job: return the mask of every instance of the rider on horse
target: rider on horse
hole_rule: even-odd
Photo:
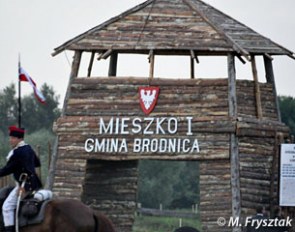
[[[41,188],[42,184],[35,171],[35,167],[40,167],[40,162],[34,151],[31,146],[25,143],[23,139],[24,139],[25,130],[22,128],[18,128],[15,126],[10,126],[9,129],[9,134],[10,138],[9,140],[12,150],[8,153],[6,165],[0,169],[0,177],[6,176],[12,174],[16,182],[15,188],[11,191],[9,195],[5,201],[2,208],[5,227],[6,232],[13,232],[15,229],[15,217],[14,213],[17,205],[18,193],[20,189],[21,182],[20,178],[24,172],[27,176],[26,182],[24,187],[26,191],[33,191]]]

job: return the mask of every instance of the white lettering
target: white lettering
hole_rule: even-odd
[[[198,154],[200,152],[198,140],[196,139],[195,138],[193,145],[191,149],[191,153],[195,150]]]
[[[241,226],[240,222],[239,221],[239,217],[233,218],[235,217],[230,217],[228,224],[228,227],[237,227]]]
[[[190,147],[187,145],[191,142],[190,141],[189,139],[184,139],[182,145],[183,151],[184,153],[188,153],[190,151]]]
[[[169,118],[168,121],[168,128],[167,128],[169,133],[171,134],[175,134],[177,131],[178,127],[178,123],[177,118]],[[173,127],[174,124],[174,129]],[[173,122],[175,123],[172,123]]]
[[[111,153],[124,152],[128,152],[128,148],[127,144],[126,139],[122,139],[122,140],[111,138],[113,139],[107,139],[103,138],[101,141],[99,139],[95,139],[89,138],[85,141],[84,147],[86,152],[104,152]]]
[[[152,139],[151,144],[151,152],[157,152],[158,144],[158,140],[156,139]]]
[[[150,140],[148,139],[143,139],[142,142],[143,142],[142,145],[142,152],[147,152],[148,154],[149,150]]]
[[[123,139],[120,147],[119,150],[120,154],[122,152],[128,152],[128,148],[127,144],[126,139]]]
[[[167,140],[165,139],[160,139],[160,143],[159,152],[162,153],[166,152],[167,148]]]
[[[141,139],[134,139],[133,148],[133,152],[139,153],[140,152],[141,144]]]
[[[154,120],[154,118],[147,118],[144,120],[148,121],[149,121],[149,122],[145,129],[144,130],[143,134],[154,134],[154,132],[153,131],[149,131],[150,128]]]
[[[168,149],[169,153],[175,153],[176,151],[176,139],[169,139],[168,145]]]
[[[125,123],[127,122],[131,119],[129,118],[122,118],[121,123],[121,134],[129,134],[129,131],[128,130],[124,130],[128,128],[128,124]]]
[[[95,152],[105,152],[105,139],[102,139],[100,144],[98,139],[96,139],[95,142],[95,147],[94,148]]]
[[[188,128],[186,135],[193,135],[192,130],[192,121],[193,117],[186,117],[188,125],[187,124]]]
[[[100,118],[100,124],[99,122],[100,127],[99,132],[100,130],[100,134],[105,134],[103,133],[107,134],[110,133],[108,134],[112,134],[113,130],[113,122],[114,118],[111,118],[107,127],[105,125],[103,118]]]
[[[120,118],[116,118],[115,129],[115,134],[119,134],[120,128],[119,129],[120,125]]]
[[[132,122],[133,127],[132,132],[132,133],[136,134],[140,133],[140,132],[142,129],[141,124],[140,124],[142,120],[139,118],[135,118]]]
[[[92,152],[94,147],[93,145],[94,141],[93,139],[89,138],[85,141],[84,147],[86,152]]]
[[[156,134],[160,134],[160,130],[161,132],[161,134],[165,134],[165,132],[161,126],[161,124],[166,120],[165,116],[164,118],[157,118],[156,122],[157,120],[156,127]]]
[[[156,153],[156,152],[163,153],[179,153],[181,152],[186,153],[199,152],[199,147],[197,139],[196,139],[192,142],[188,139],[174,139],[176,138],[168,139],[163,138],[157,139],[158,138],[151,139],[145,138],[141,139],[138,138],[134,139],[133,148],[133,152],[139,153],[147,153],[151,152]]]

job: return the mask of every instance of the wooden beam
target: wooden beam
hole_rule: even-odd
[[[91,75],[91,73],[93,65],[95,53],[94,50],[91,54],[91,57],[89,63],[87,77],[90,77]]]
[[[252,55],[251,58],[251,62],[253,78],[254,79],[255,91],[256,109],[257,118],[260,119],[262,119],[263,116],[262,111],[261,97],[260,88],[258,80],[258,76],[256,64],[256,60],[254,55]]]
[[[235,64],[234,55],[230,54],[228,56],[228,85],[229,103],[229,116],[235,118],[237,117],[237,106],[236,87],[236,75]]]
[[[273,60],[273,57],[267,53],[264,53],[264,56],[271,60]]]
[[[102,53],[101,54],[97,59],[99,60],[103,59],[107,59],[112,53],[113,50],[112,49],[108,49],[106,52]]]
[[[245,57],[249,62],[250,60],[249,55],[250,55],[248,51],[246,50],[241,46],[233,39],[226,33],[215,24],[211,22],[205,14],[191,2],[188,0],[183,0],[186,4],[200,15],[205,21],[221,35],[232,45],[233,50],[234,50]]]
[[[154,62],[155,58],[154,51],[152,50],[150,50],[148,60],[149,58],[150,67],[149,74],[149,78],[152,79],[153,79],[154,75]]]
[[[272,163],[271,169],[270,184],[270,200],[269,204],[270,210],[270,216],[272,217],[276,216],[274,214],[274,206],[276,205],[276,201],[279,194],[278,195],[279,192],[278,185],[275,185],[275,179],[279,176],[278,172],[279,168],[279,163],[280,163],[279,159],[280,155],[280,148],[279,150],[280,144],[280,137],[279,133],[275,132],[274,137],[274,149]]]
[[[110,57],[109,67],[108,76],[116,76],[117,74],[117,66],[118,54],[117,52],[113,52],[111,56]]]
[[[191,66],[190,64],[191,70],[190,75],[191,79],[194,79],[195,77],[195,66],[194,61],[195,59],[198,64],[199,62],[198,56],[196,56],[194,50],[190,50],[191,57],[190,62]]]
[[[82,56],[82,51],[76,51],[73,59],[71,71],[67,88],[66,96],[65,96],[63,108],[61,117],[62,115],[63,117],[66,111],[67,105],[68,100],[70,95],[71,85],[73,81],[78,75],[79,70],[80,66],[80,64]]]
[[[273,68],[272,61],[269,57],[265,56],[263,56],[264,58],[264,62],[266,78],[267,82],[272,84],[273,88],[273,94],[275,98],[276,107],[278,120],[281,122],[281,115],[280,111],[279,102],[277,94],[275,80]]]
[[[265,56],[263,56],[264,60],[265,72],[267,84],[268,83],[274,84],[275,83],[274,74],[273,70],[272,61],[269,57]]]
[[[191,56],[191,58],[196,60],[196,63],[200,64],[198,63],[200,63],[197,55],[196,56],[194,50],[190,50]]]
[[[238,141],[237,132],[230,134],[230,151],[231,173],[231,181],[232,203],[232,214],[233,218],[240,218],[241,212],[241,203],[240,180],[240,175],[239,156]],[[228,54],[228,91],[229,97],[228,95],[229,107],[229,116],[237,120],[237,106],[236,85],[236,81],[235,60],[233,54]],[[232,229],[235,232],[241,232],[241,227],[236,227]]]
[[[237,55],[237,58],[244,64],[246,64],[246,61],[239,55]]]
[[[191,56],[190,61],[190,77],[191,79],[195,79],[195,73],[194,75],[195,71],[194,60]]]
[[[61,117],[65,116],[65,114],[70,94],[71,90],[71,86],[73,81],[78,75],[81,59],[82,55],[82,51],[75,51],[74,57],[73,59],[71,71],[68,84],[63,107],[61,114]],[[54,147],[52,151],[51,159],[50,168],[48,172],[48,175],[46,183],[46,188],[52,190],[53,186],[54,178],[55,174],[55,170],[58,152],[58,146],[59,136],[57,135],[54,143]]]

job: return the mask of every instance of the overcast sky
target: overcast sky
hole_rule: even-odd
[[[52,0],[48,1],[36,0],[0,0],[0,79],[0,90],[12,83],[17,84],[18,66],[18,56],[20,52],[22,66],[32,77],[39,87],[46,82],[61,96],[60,102],[62,103],[66,91],[72,58],[72,52],[62,53],[54,57],[50,56],[54,48],[93,27],[143,2],[142,0]],[[267,37],[292,51],[295,51],[295,0],[255,0],[250,1],[240,0],[204,0],[208,3]],[[276,56],[273,62],[278,94],[283,95],[290,95],[295,97],[295,61],[288,57]],[[139,59],[119,58],[118,75],[148,76],[148,66],[146,57]],[[200,57],[200,68],[196,67],[196,77],[226,77],[226,64],[224,60],[210,60]],[[178,76],[183,74],[172,68],[181,64],[186,67],[183,75],[189,73],[188,59],[169,59],[164,61],[156,58],[156,67],[155,76],[167,75]],[[251,70],[249,64],[243,65],[237,60],[237,72],[239,76],[250,76]],[[31,89],[25,82],[22,86],[24,93],[31,93]],[[259,76],[265,75],[259,71]],[[101,77],[107,74],[102,72]],[[106,61],[101,63],[106,66]],[[258,65],[262,65],[258,60]]]

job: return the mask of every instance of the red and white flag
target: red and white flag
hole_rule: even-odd
[[[21,67],[19,67],[19,81],[24,81],[29,82],[29,83],[32,87],[34,91],[35,96],[38,100],[40,102],[44,104],[46,100],[44,96],[41,92],[41,91],[38,90],[36,84],[27,72]]]

